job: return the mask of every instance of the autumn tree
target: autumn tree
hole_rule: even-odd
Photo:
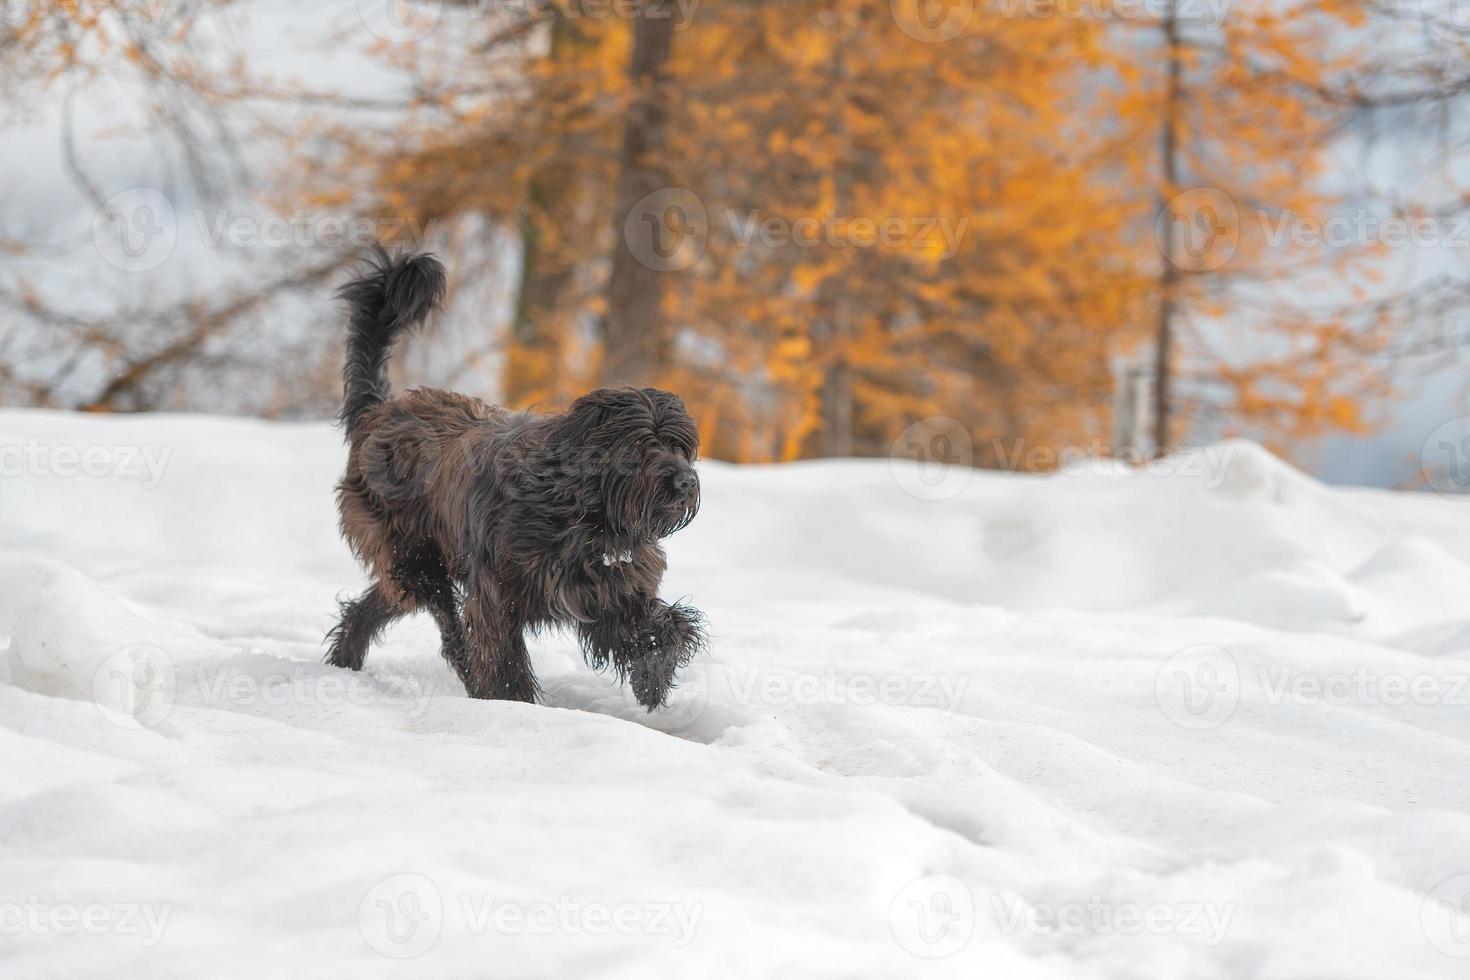
[[[1257,435],[1292,441],[1333,428],[1362,429],[1364,404],[1386,396],[1395,360],[1387,355],[1416,328],[1409,303],[1394,302],[1372,288],[1383,247],[1371,241],[1347,241],[1335,248],[1311,238],[1336,217],[1364,207],[1363,198],[1328,177],[1339,163],[1354,120],[1404,68],[1400,55],[1391,63],[1378,60],[1375,33],[1383,29],[1383,11],[1353,0],[1324,0],[1287,4],[1247,0],[1218,8],[1219,20],[1184,17],[1176,0],[1164,0],[1157,14],[1115,18],[1116,74],[1127,84],[1117,106],[1121,142],[1108,156],[1127,163],[1133,180],[1152,194],[1158,247],[1152,351],[1155,446],[1166,453],[1199,414],[1210,411]]]
[[[1226,5],[1219,23],[1194,21],[1170,0],[1150,7],[1023,0],[939,7],[886,0],[726,0],[718,5],[646,0],[632,6],[566,1],[498,6],[459,0],[413,7],[410,22],[382,33],[344,25],[343,43],[368,45],[403,81],[400,96],[365,99],[240,69],[205,71],[179,29],[124,50],[161,79],[182,82],[193,147],[229,148],[236,136],[222,111],[243,108],[288,155],[266,194],[281,206],[408,219],[411,246],[433,245],[453,260],[456,304],[448,319],[483,336],[452,379],[518,406],[555,406],[595,383],[659,383],[684,393],[714,455],[747,460],[886,453],[909,423],[944,415],[968,432],[978,463],[1002,466],[1014,440],[1053,445],[1106,439],[1115,365],[1146,355],[1155,369],[1155,441],[1165,449],[1208,409],[1266,432],[1295,435],[1361,423],[1354,386],[1377,386],[1401,314],[1347,281],[1366,251],[1281,248],[1273,230],[1292,216],[1328,214],[1339,201],[1324,188],[1331,146],[1365,102],[1407,97],[1371,83],[1394,74],[1365,54],[1363,5],[1334,0]],[[272,289],[320,289],[352,255],[345,248],[315,250],[253,292],[232,291],[170,311],[141,355],[84,318],[98,349],[129,352],[107,368],[98,407],[146,407],[165,364],[198,365],[227,350],[228,324],[262,312]],[[55,20],[26,25],[24,50],[44,65],[70,55]],[[499,279],[513,294],[503,331],[492,321],[478,283]],[[1448,100],[1458,75],[1417,66],[1420,87]]]
[[[1095,34],[1058,19],[979,24],[950,48],[914,35],[888,4],[862,0],[783,4],[745,1],[700,8],[690,23],[654,22],[655,3],[633,19],[550,16],[538,42],[505,17],[477,21],[478,53],[514,42],[529,71],[469,70],[433,36],[398,58],[418,58],[428,92],[452,75],[486,96],[446,95],[395,152],[369,154],[383,200],[437,216],[441,207],[504,221],[536,217],[523,264],[523,282],[538,281],[551,242],[580,247],[558,264],[558,295],[520,304],[567,311],[561,330],[542,330],[519,318],[507,358],[507,389],[525,400],[563,393],[552,383],[524,384],[547,365],[548,333],[593,338],[582,368],[562,360],[554,374],[572,379],[600,362],[602,379],[665,383],[685,391],[717,452],[741,459],[882,452],[908,421],[936,414],[956,415],[978,433],[1009,436],[1097,432],[1109,396],[1108,346],[1137,327],[1141,280],[1117,244],[1129,217],[1088,174],[1095,140],[1047,93],[1078,84],[1096,59]],[[640,259],[629,234],[688,239],[671,261]],[[351,144],[352,155],[383,141],[361,136]]]
[[[229,51],[220,44],[223,23],[234,10],[230,0],[148,3],[135,0],[89,0],[85,2],[10,4],[0,20],[0,68],[10,97],[5,124],[39,120],[54,125],[59,141],[61,171],[76,215],[92,215],[91,228],[73,232],[64,207],[51,206],[44,220],[0,231],[0,401],[98,411],[160,409],[207,402],[214,410],[260,412],[303,402],[289,375],[297,339],[277,335],[263,345],[258,328],[289,294],[322,290],[352,254],[322,256],[191,288],[170,251],[187,216],[174,210],[184,197],[216,200],[244,182],[245,166],[239,136],[213,96]],[[161,184],[172,173],[175,192],[110,182],[107,140],[128,145]],[[4,208],[5,224],[25,222],[29,202],[11,186]],[[79,119],[102,105],[108,130],[85,129]]]

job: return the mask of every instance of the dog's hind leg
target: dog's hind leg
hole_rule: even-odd
[[[358,670],[362,668],[369,646],[389,624],[404,613],[400,604],[389,598],[380,584],[375,584],[356,599],[341,603],[341,621],[327,634],[330,642],[325,662],[335,666]]]
[[[470,668],[467,651],[464,627],[460,616],[456,592],[451,582],[446,578],[441,586],[428,595],[422,597],[422,601],[432,614],[439,629],[441,637],[441,654],[468,690],[470,682]]]
[[[439,549],[430,543],[423,543],[406,551],[394,566],[393,581],[402,591],[410,608],[427,610],[434,618],[441,636],[441,654],[467,688],[470,674],[464,629],[459,610],[459,595]]]

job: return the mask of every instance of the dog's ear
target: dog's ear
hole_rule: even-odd
[[[698,429],[681,398],[672,392],[655,388],[643,388],[642,392],[652,404],[655,424],[664,435],[675,440],[691,459],[698,453],[700,442]]]
[[[687,410],[682,400],[678,395],[663,389],[649,387],[642,389],[642,393],[647,397],[654,407],[655,418],[660,420],[669,415],[688,415]]]
[[[612,397],[617,393],[615,389],[599,388],[588,392],[577,398],[568,409],[569,413],[574,413],[602,410],[610,407],[612,403]]]
[[[615,414],[618,407],[618,389],[600,388],[587,393],[575,400],[566,412],[567,417],[580,432],[589,432],[607,421]]]
[[[587,443],[595,440],[602,441],[616,438],[620,426],[627,422],[629,408],[636,404],[646,409],[645,397],[634,388],[600,388],[581,396],[565,411],[560,427],[560,438],[566,442]]]

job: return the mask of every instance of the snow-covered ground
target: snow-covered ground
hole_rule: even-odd
[[[363,580],[335,533],[331,490],[343,453],[331,428],[186,417],[99,418],[7,410],[0,420],[0,976],[27,977],[825,977],[1450,978],[1470,970],[1470,501],[1324,488],[1249,444],[1222,444],[1142,476],[1090,468],[1049,478],[951,472],[938,484],[913,464],[867,461],[750,468],[704,463],[705,508],[693,527],[670,540],[669,597],[686,595],[709,614],[714,643],[664,712],[645,715],[611,679],[588,671],[565,636],[533,644],[547,705],[468,701],[453,682],[427,618],[400,623],[357,676],[319,663],[335,600]]]

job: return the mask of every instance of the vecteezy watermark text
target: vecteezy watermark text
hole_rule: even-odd
[[[173,910],[172,904],[47,902],[31,895],[24,902],[0,901],[0,935],[12,936],[33,935],[104,935],[134,938],[144,947],[152,947],[160,941]]]
[[[1470,703],[1470,674],[1462,673],[1439,674],[1382,672],[1361,665],[1351,670],[1322,674],[1300,672],[1288,667],[1272,668],[1262,665],[1256,671],[1268,705],[1277,706],[1287,703],[1302,705],[1321,704],[1340,707],[1380,705],[1394,707],[1413,705],[1422,706],[1464,706]]]
[[[622,227],[624,241],[633,257],[642,264],[657,271],[669,272],[687,269],[699,261],[712,237],[718,232],[737,248],[886,248],[931,255],[942,261],[953,258],[961,247],[970,219],[964,216],[843,214],[835,210],[792,217],[751,210],[726,209],[723,213],[723,228],[712,218],[701,196],[685,187],[666,187],[646,195],[629,210]]]
[[[561,895],[546,899],[518,900],[485,893],[459,892],[448,901],[434,880],[422,874],[404,873],[382,879],[366,891],[358,906],[358,926],[364,942],[377,953],[394,958],[410,958],[427,952],[448,928],[473,936],[607,936],[650,937],[681,949],[692,943],[704,910],[702,903],[657,900],[606,902]]]
[[[1221,26],[1234,0],[996,0],[996,8],[1002,17],[1009,19],[1029,19],[1056,18],[1097,21],[1109,19],[1158,22],[1170,16],[1178,23],[1212,28]]]
[[[93,702],[108,708],[107,717],[128,728],[154,728],[166,719],[182,698],[195,707],[248,712],[265,712],[292,707],[331,709],[346,707],[389,707],[412,719],[424,715],[435,697],[460,693],[455,682],[445,679],[441,690],[435,681],[408,677],[390,685],[357,673],[329,670],[318,664],[270,658],[263,670],[252,662],[242,667],[227,662],[215,666],[203,660],[179,665],[160,647],[144,644],[121,648],[104,659],[93,672]],[[233,653],[265,656],[258,651],[240,650]]]
[[[380,242],[422,245],[435,235],[437,220],[420,221],[415,215],[364,214],[298,209],[287,215],[226,208],[211,210],[192,209],[193,234],[207,248],[337,249],[344,248],[364,249]],[[154,187],[132,187],[114,194],[101,205],[93,216],[92,230],[93,246],[106,263],[125,272],[147,272],[158,268],[171,258],[191,214],[176,208],[171,197]]]
[[[1155,696],[1162,713],[1180,727],[1197,731],[1215,728],[1231,720],[1250,681],[1260,690],[1263,704],[1271,709],[1284,706],[1377,707],[1463,707],[1470,704],[1470,673],[1455,670],[1441,673],[1385,671],[1362,665],[1331,672],[1306,672],[1287,666],[1256,665],[1252,670],[1243,670],[1229,650],[1212,644],[1200,644],[1175,653],[1161,666],[1155,677]]]
[[[969,217],[929,216],[841,217],[834,211],[791,219],[754,210],[743,213],[731,209],[725,215],[731,237],[743,247],[759,245],[769,248],[798,247],[918,249],[933,251],[940,259],[947,260],[957,254],[970,221]]]
[[[1233,0],[998,0],[988,11],[1007,20],[1035,20],[1054,18],[1100,21],[1109,19],[1154,22],[1169,18],[1181,24],[1213,29],[1222,26]],[[891,13],[895,22],[903,32],[918,41],[937,44],[953,40],[965,34],[981,8],[979,0],[890,0]]]
[[[1161,208],[1155,220],[1155,240],[1164,258],[1176,267],[1195,272],[1215,271],[1233,262],[1243,241],[1253,241],[1268,250],[1317,250],[1328,252],[1352,249],[1470,249],[1470,214],[1447,217],[1391,213],[1363,208],[1326,214],[1313,214],[1290,209],[1241,208],[1232,195],[1219,188],[1205,186],[1182,191]]]
[[[992,910],[1001,931],[1012,935],[1024,932],[1046,935],[1175,935],[1197,937],[1207,946],[1215,946],[1224,940],[1235,911],[1234,903],[1192,902],[1120,902],[1093,895],[1082,901],[1055,903],[1031,901],[1024,897],[991,895]]]
[[[200,238],[212,249],[225,245],[240,248],[258,246],[273,248],[353,247],[366,248],[383,241],[425,242],[435,231],[437,220],[431,220],[422,224],[413,216],[351,216],[307,212],[299,209],[289,216],[244,214],[221,209],[209,214],[201,209],[194,212]]]
[[[491,895],[476,896],[462,895],[459,900],[465,924],[472,934],[537,935],[646,935],[667,937],[673,947],[682,948],[690,943],[704,910],[702,905],[666,902],[633,902],[607,903],[580,901],[564,895],[550,901],[521,902],[497,898]]]
[[[100,20],[109,14],[118,18],[133,28],[154,29],[164,26],[164,17],[173,0],[0,0],[0,27],[23,25],[32,19],[58,15],[91,22]]]
[[[997,468],[1009,472],[1035,472],[1094,473],[1100,475],[1148,475],[1198,478],[1206,489],[1217,489],[1227,479],[1232,459],[1238,453],[1238,446],[1226,443],[1177,450],[1167,456],[1157,457],[1139,447],[1111,447],[1100,439],[1086,445],[1054,446],[1029,442],[1023,439],[996,439],[988,441]]]
[[[1230,443],[1184,448],[1160,458],[1138,447],[1112,447],[1100,439],[1084,445],[1059,446],[1017,438],[993,438],[977,444],[968,427],[959,420],[937,416],[923,419],[907,427],[890,446],[890,469],[895,481],[909,493],[925,500],[944,500],[964,490],[981,456],[988,450],[987,466],[1007,472],[1090,474],[1109,477],[1168,476],[1199,480],[1205,489],[1216,489],[1226,484],[1238,446]]]
[[[1008,892],[990,894],[988,906],[995,929],[1004,934],[1077,937],[1098,936],[1176,935],[1213,947],[1225,940],[1236,909],[1234,903],[1206,901],[1120,901],[1097,893],[1078,900],[1054,902]],[[980,911],[970,886],[956,875],[941,873],[916,878],[898,890],[889,906],[889,926],[898,945],[916,956],[932,960],[952,956],[966,946],[975,930]]]
[[[492,18],[525,23],[546,22],[555,17],[565,21],[645,18],[649,20],[673,18],[673,30],[681,31],[688,27],[702,0],[520,0],[469,0],[446,5],[458,14],[476,19]],[[441,22],[446,4],[443,0],[358,0],[359,17],[373,35],[389,42],[403,44],[421,41],[434,32]]]
[[[46,478],[72,479],[80,477],[98,479],[129,479],[139,481],[144,489],[153,489],[161,483],[173,451],[173,446],[135,445],[124,444],[106,445],[53,444],[29,437],[24,444],[0,444],[0,478],[27,476]]]

